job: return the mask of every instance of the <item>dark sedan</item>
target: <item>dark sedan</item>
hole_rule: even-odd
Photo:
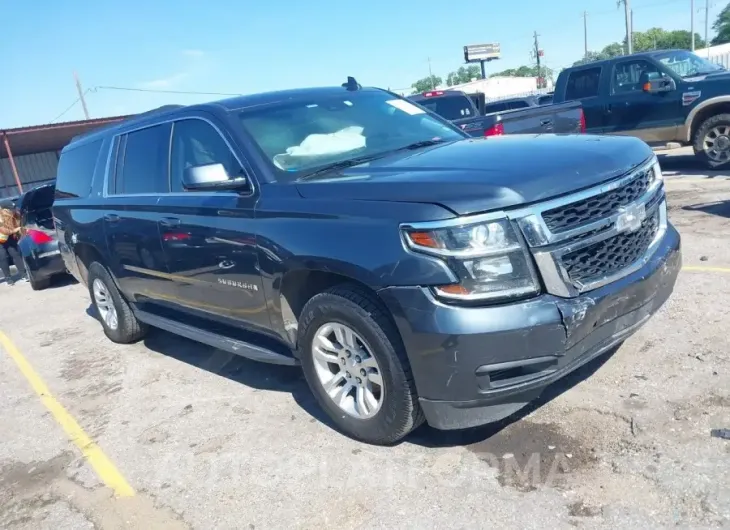
[[[51,211],[55,192],[55,184],[47,184],[33,189],[21,195],[16,204],[21,216],[22,235],[18,243],[18,247],[26,268],[31,287],[35,290],[40,290],[48,287],[53,277],[67,273],[63,260],[59,251],[58,244]]]

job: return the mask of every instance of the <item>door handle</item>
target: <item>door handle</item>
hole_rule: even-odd
[[[104,218],[107,222],[114,223],[120,221],[120,217],[118,215],[114,214],[106,214],[105,213]]]
[[[174,227],[179,225],[181,221],[177,218],[165,217],[160,220],[160,224],[165,227]]]
[[[552,124],[552,120],[550,119],[545,119],[541,120],[541,125],[543,126],[547,126]]]

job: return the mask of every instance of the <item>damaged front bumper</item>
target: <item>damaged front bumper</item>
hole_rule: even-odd
[[[575,298],[564,298],[548,295],[515,304],[477,308],[454,307],[437,302],[427,289],[394,287],[379,292],[395,319],[408,354],[421,404],[429,424],[440,429],[465,428],[497,421],[515,412],[539,396],[545,387],[619,344],[639,328],[664,304],[673,290],[681,265],[680,236],[671,224],[652,258],[639,270],[619,280]]]

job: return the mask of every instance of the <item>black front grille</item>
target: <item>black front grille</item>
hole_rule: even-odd
[[[644,220],[641,227],[633,233],[622,233],[563,256],[561,260],[572,282],[578,282],[586,284],[601,278],[615,274],[638,260],[647,250],[659,227],[659,213],[658,208],[651,216]]]
[[[543,212],[542,216],[549,229],[554,233],[559,233],[579,227],[612,215],[621,207],[634,202],[646,192],[654,177],[652,168],[637,173],[631,181],[620,188],[598,195]]]

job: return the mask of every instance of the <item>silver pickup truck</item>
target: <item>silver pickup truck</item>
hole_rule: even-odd
[[[507,134],[556,134],[581,133],[585,132],[585,120],[581,103],[577,101],[560,104],[533,105],[525,108],[481,114],[471,98],[464,92],[452,90],[434,90],[411,96],[410,100],[450,121],[471,136],[497,136]]]

